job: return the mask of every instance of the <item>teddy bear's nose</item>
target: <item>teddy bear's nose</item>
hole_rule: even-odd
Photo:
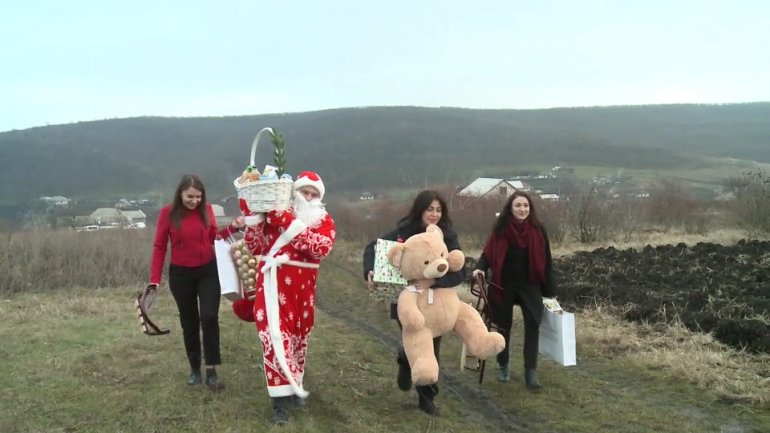
[[[444,272],[446,270],[447,266],[446,264],[440,264],[439,266],[438,264],[437,270],[440,272]]]

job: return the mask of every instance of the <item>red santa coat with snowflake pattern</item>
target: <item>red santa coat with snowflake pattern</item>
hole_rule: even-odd
[[[246,229],[244,239],[253,255],[266,256],[282,235],[284,239],[293,236],[289,242],[278,250],[274,256],[287,255],[290,262],[277,266],[277,277],[278,319],[285,360],[293,380],[287,378],[279,362],[280,351],[276,352],[268,325],[268,313],[265,292],[266,273],[257,272],[257,289],[253,310],[259,338],[262,346],[264,369],[269,395],[274,398],[296,394],[296,389],[290,382],[302,385],[309,335],[313,328],[316,296],[317,265],[331,252],[336,235],[334,222],[328,214],[314,227],[306,227],[296,219],[292,210],[267,212],[266,221]],[[312,267],[303,267],[291,262],[298,262]]]

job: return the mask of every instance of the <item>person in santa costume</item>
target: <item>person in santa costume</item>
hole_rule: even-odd
[[[308,339],[314,324],[316,297],[316,286],[319,264],[331,251],[335,241],[335,224],[322,203],[325,189],[322,179],[315,172],[305,171],[299,174],[293,185],[294,195],[292,208],[285,210],[274,210],[264,214],[252,215],[244,201],[240,206],[246,217],[247,227],[244,234],[244,240],[252,254],[260,257],[257,274],[256,295],[253,300],[240,300],[233,303],[233,311],[241,319],[255,322],[263,353],[263,362],[268,394],[271,398],[274,424],[283,424],[289,420],[289,407],[303,405],[308,393],[303,386]]]

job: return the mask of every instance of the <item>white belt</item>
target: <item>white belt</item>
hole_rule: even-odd
[[[288,255],[284,255],[278,256],[272,259],[266,256],[258,255],[253,257],[259,262],[267,262],[271,260],[275,261],[275,265],[278,266],[284,264],[292,266],[305,268],[318,269],[319,265],[318,263],[304,262],[293,260],[288,260]],[[282,257],[286,256],[286,260]]]

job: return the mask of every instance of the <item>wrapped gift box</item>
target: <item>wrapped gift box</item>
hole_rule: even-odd
[[[377,239],[375,247],[375,256],[373,280],[378,283],[386,283],[404,286],[408,283],[401,275],[400,270],[389,263],[387,255],[392,246],[398,242],[381,239]]]
[[[387,254],[390,249],[397,242],[382,239],[378,239],[375,245],[375,258],[373,279],[377,284],[377,290],[369,294],[374,300],[393,303],[397,301],[398,296],[403,289],[407,282],[401,275],[399,270],[390,264],[387,258]]]

